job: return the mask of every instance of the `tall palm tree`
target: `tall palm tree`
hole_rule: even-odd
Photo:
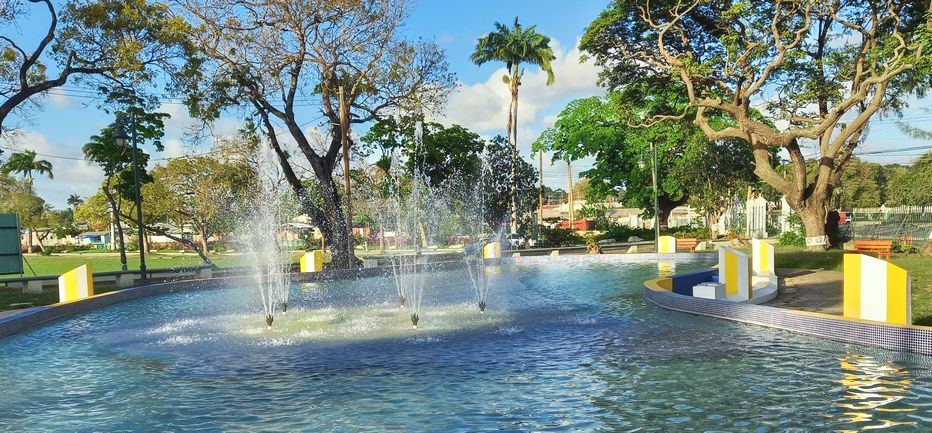
[[[33,172],[46,175],[49,179],[53,179],[52,164],[46,160],[37,160],[35,151],[27,150],[26,151],[13,153],[0,169],[6,174],[13,173],[22,174],[30,189],[32,186]]]
[[[5,174],[15,173],[22,174],[26,182],[27,188],[32,192],[32,176],[33,172],[47,175],[50,179],[53,178],[51,163],[45,160],[37,160],[35,151],[27,150],[26,151],[13,153],[0,169]],[[27,252],[33,253],[33,227],[27,227],[28,247]],[[42,247],[40,241],[40,248]]]
[[[75,210],[77,206],[83,203],[85,201],[77,194],[72,194],[68,197],[67,202],[67,204],[73,209],[71,210]]]
[[[503,76],[503,81],[509,88],[511,99],[506,126],[508,142],[517,154],[517,121],[519,88],[524,71],[520,64],[525,63],[539,66],[547,75],[547,85],[553,85],[554,76],[550,62],[555,59],[550,43],[550,38],[537,32],[535,26],[524,28],[516,16],[512,28],[495,21],[495,31],[480,38],[477,42],[475,50],[471,56],[471,60],[478,65],[493,61],[505,62],[508,73]],[[516,232],[516,210],[513,198],[512,203],[512,233]],[[542,175],[543,153],[539,157],[539,175]],[[542,182],[539,205],[542,211]],[[513,175],[512,176],[512,192],[515,188]]]
[[[516,146],[518,91],[524,71],[520,64],[525,63],[539,66],[547,75],[547,85],[553,84],[554,76],[551,66],[551,61],[555,59],[550,43],[550,38],[537,32],[535,26],[526,27],[521,26],[516,16],[512,28],[498,22],[494,23],[496,30],[479,39],[471,59],[475,64],[480,65],[492,61],[504,62],[508,71],[507,75],[503,76],[503,81],[509,88],[511,96],[511,101],[507,123],[508,141],[512,146]]]

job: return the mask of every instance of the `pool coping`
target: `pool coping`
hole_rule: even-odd
[[[847,343],[876,347],[889,350],[927,355],[932,355],[932,327],[913,325],[897,325],[820,313],[780,308],[771,306],[692,297],[667,291],[659,283],[666,278],[658,278],[644,281],[644,295],[646,300],[664,309],[669,310],[779,329]]]

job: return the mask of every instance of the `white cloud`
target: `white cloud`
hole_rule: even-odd
[[[53,179],[49,179],[43,176],[36,176],[34,183],[37,194],[56,208],[65,208],[68,195],[75,194],[85,197],[95,194],[103,181],[103,173],[97,165],[80,159],[66,159],[70,158],[83,158],[81,146],[75,143],[49,143],[45,136],[40,133],[32,131],[23,131],[13,146],[19,149],[26,149],[34,151],[38,154],[37,159],[46,159],[52,164]]]
[[[57,108],[70,108],[76,106],[75,101],[70,97],[62,93],[53,92],[48,94],[49,100],[51,103],[51,105]]]
[[[539,123],[544,112],[558,112],[563,106],[556,107],[571,98],[605,93],[597,84],[598,68],[592,61],[580,63],[580,52],[578,48],[567,51],[554,39],[553,44],[556,58],[551,65],[556,78],[552,86],[546,86],[546,74],[538,68],[531,65],[527,66],[519,92],[518,113],[519,129],[524,125],[533,125]],[[463,84],[450,99],[443,122],[448,123],[455,123],[482,133],[504,133],[510,96],[507,86],[503,83],[502,78],[507,71],[502,67],[495,70],[486,81],[474,84]],[[519,130],[519,146],[533,140],[538,135],[522,135]],[[553,114],[543,118],[544,122],[552,124]]]

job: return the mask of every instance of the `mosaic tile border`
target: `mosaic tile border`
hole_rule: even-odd
[[[664,309],[764,326],[816,336],[822,338],[848,343],[878,347],[890,350],[928,355],[932,355],[932,328],[928,327],[892,325],[867,321],[846,319],[838,316],[784,309],[767,306],[690,297],[652,288],[658,280],[645,281],[644,295],[646,300]]]

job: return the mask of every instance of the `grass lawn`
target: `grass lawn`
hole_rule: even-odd
[[[921,257],[917,255],[898,255],[894,254],[889,261],[909,271],[912,283],[912,315],[914,324],[919,325],[932,326],[932,257]],[[811,252],[798,248],[777,246],[775,253],[775,265],[780,268],[820,269],[843,271],[843,251],[837,250],[822,252]]]

